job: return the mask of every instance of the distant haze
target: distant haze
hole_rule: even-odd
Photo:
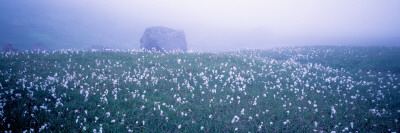
[[[216,50],[254,48],[265,48],[281,46],[324,45],[400,45],[400,0],[394,0],[279,0],[273,1],[261,0],[154,0],[16,0],[2,0],[0,4],[0,44],[9,43],[20,49],[30,49],[34,43],[42,43],[51,49],[70,48],[89,48],[93,45],[101,45],[112,48],[131,49],[138,49],[140,45],[140,38],[147,27],[156,26],[164,26],[185,31],[189,49],[198,50]]]

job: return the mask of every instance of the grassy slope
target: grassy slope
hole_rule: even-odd
[[[283,60],[294,59],[294,60],[304,64],[307,63],[316,63],[321,64],[325,66],[329,66],[336,69],[346,69],[347,71],[356,72],[360,70],[366,72],[370,71],[375,72],[386,72],[390,71],[390,73],[400,74],[400,47],[388,47],[370,46],[366,47],[346,46],[309,46],[307,47],[280,48],[265,50],[252,50],[242,52],[247,54],[252,53],[257,56],[262,57],[272,58],[278,60]]]
[[[250,58],[234,53],[219,54],[203,53],[159,53],[110,51],[106,52],[59,51],[48,53],[22,53],[14,54],[1,53],[0,80],[1,86],[0,95],[3,113],[0,117],[0,130],[10,130],[19,131],[30,130],[39,131],[41,127],[48,131],[89,131],[124,132],[129,131],[142,132],[179,131],[186,132],[193,131],[197,132],[204,127],[201,131],[210,132],[241,131],[276,131],[295,132],[316,130],[323,131],[378,131],[399,130],[399,123],[394,121],[400,119],[399,81],[398,76],[358,72],[350,73],[345,71],[308,63],[302,64],[290,61],[284,61],[278,62],[271,59],[261,58]],[[234,116],[238,116],[240,120],[232,123]]]

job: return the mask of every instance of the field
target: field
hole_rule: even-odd
[[[0,131],[27,132],[191,132],[333,132],[396,132],[400,131],[400,53],[400,47],[327,47],[295,47],[258,50],[244,50],[215,53],[199,52],[176,52],[164,53],[158,52],[113,50],[97,51],[73,50],[0,52]]]

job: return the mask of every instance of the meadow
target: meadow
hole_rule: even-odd
[[[0,132],[158,132],[396,132],[400,131],[400,79],[400,47],[351,47],[327,46],[325,47],[294,47],[257,50],[239,50],[215,53],[205,52],[156,52],[137,50],[72,50],[0,52]]]

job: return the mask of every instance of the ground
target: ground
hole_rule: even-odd
[[[0,58],[0,130],[21,132],[25,131],[106,132],[259,132],[358,132],[391,132],[400,130],[400,95],[399,66],[400,49],[396,47],[292,47],[261,50],[247,50],[216,53],[198,52],[159,52],[112,50],[98,51],[70,50],[2,52]]]

